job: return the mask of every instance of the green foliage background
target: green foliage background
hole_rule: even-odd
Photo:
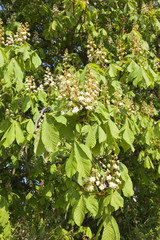
[[[43,1],[39,0],[18,0],[6,1],[0,0],[0,8],[0,106],[1,110],[0,115],[0,239],[75,239],[116,240],[151,239],[158,240],[160,236],[160,188],[159,184],[160,172],[160,77],[160,16],[159,1],[87,0],[47,0]]]

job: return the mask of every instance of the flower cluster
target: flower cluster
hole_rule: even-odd
[[[9,33],[8,37],[7,35],[5,46],[13,46],[14,44],[14,39],[11,33]]]
[[[38,32],[36,31],[34,31],[32,40],[34,45],[36,45],[40,43],[39,38]]]
[[[104,46],[101,42],[98,49],[97,46],[94,42],[94,41],[90,35],[88,38],[87,49],[88,47],[87,53],[89,61],[89,62],[93,62],[93,61],[97,64],[101,66],[103,68],[105,63],[108,63],[108,60],[106,59],[107,53],[107,51]]]
[[[29,31],[29,27],[28,23],[22,24],[22,22],[19,26],[17,31],[15,35],[11,33],[9,33],[6,39],[5,47],[6,46],[12,46],[16,43],[23,44],[29,39],[30,33],[27,31]]]
[[[16,16],[17,18],[16,13],[12,13],[12,16],[11,14],[10,18],[7,19],[7,24],[11,24],[11,23],[16,21]]]
[[[30,36],[29,29],[29,25],[27,22],[24,24],[21,23],[19,26],[17,31],[15,35],[14,34],[15,43],[23,44],[27,41],[25,40],[28,40]]]
[[[118,189],[120,184],[121,184],[120,178],[121,174],[119,170],[119,159],[118,161],[116,154],[115,156],[114,154],[113,159],[110,160],[106,166],[101,160],[100,162],[102,166],[102,168],[101,172],[94,168],[92,170],[91,176],[87,179],[89,180],[85,180],[85,187],[86,191],[91,192],[94,190],[102,191],[106,189],[112,189],[116,190]]]
[[[50,87],[55,86],[55,82],[53,80],[53,76],[51,72],[50,71],[49,67],[47,67],[45,71],[44,80],[44,86],[49,86]]]
[[[58,79],[59,81],[59,90],[60,96],[56,99],[60,99],[64,98],[69,101],[68,102],[68,107],[71,108],[73,113],[76,113],[83,109],[90,111],[96,106],[97,106],[97,99],[101,90],[100,90],[98,81],[97,81],[91,68],[89,68],[85,83],[83,86],[80,82],[79,77],[74,74],[72,70],[64,71],[64,75],[60,75]]]
[[[153,3],[151,0],[149,4],[143,2],[142,5],[142,6],[141,10],[142,14],[148,14],[146,15],[151,14],[151,12],[153,9]]]
[[[11,110],[11,106],[12,105],[8,104],[8,108],[6,108],[5,117],[6,118],[13,118],[15,115],[12,109]]]
[[[36,90],[36,86],[34,77],[32,75],[30,76],[26,76],[25,83],[26,87],[26,91],[32,92],[30,91],[37,92]]]
[[[128,53],[125,51],[125,47],[123,41],[120,39],[119,38],[117,49],[118,56],[120,60],[123,60],[125,55]]]
[[[145,54],[143,49],[142,46],[142,42],[140,38],[136,33],[132,31],[131,35],[130,46],[130,50],[133,52],[131,53],[138,56],[141,55],[145,56],[143,55]],[[137,25],[136,21],[134,21],[133,26],[133,30],[137,31]]]
[[[3,45],[4,43],[4,31],[3,22],[1,18],[0,19],[0,45]]]

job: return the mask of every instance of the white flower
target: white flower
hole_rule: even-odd
[[[83,101],[85,98],[83,96],[79,96],[78,99],[79,101]]]
[[[90,96],[90,93],[88,92],[84,93],[88,96]]]
[[[114,163],[113,167],[115,170],[119,170],[119,166],[115,164]]]
[[[122,176],[121,175],[121,173],[117,171],[116,170],[115,175],[118,177]]]
[[[64,115],[65,113],[65,111],[61,111],[61,114]]]
[[[95,182],[96,178],[92,176],[90,177],[89,178],[90,183],[91,182]]]
[[[107,181],[111,181],[112,180],[112,176],[110,175],[109,175],[106,177]]]
[[[92,106],[86,106],[86,109],[90,111],[91,109],[92,111]]]
[[[77,113],[79,110],[80,109],[76,106],[77,107],[74,107],[72,111],[73,113]]]
[[[89,97],[85,99],[85,102],[89,103],[90,101],[91,103],[91,98]]]
[[[106,188],[106,184],[101,184],[99,187],[100,190],[104,190]]]
[[[121,106],[125,105],[121,102],[119,102],[119,105]]]
[[[108,168],[105,173],[106,175],[110,173],[110,170]]]
[[[115,189],[119,186],[118,185],[112,182],[109,182],[109,187]]]
[[[115,179],[115,181],[119,184],[121,184],[121,181],[119,179]]]
[[[100,181],[97,181],[95,182],[98,187],[100,185]]]
[[[87,191],[92,192],[93,190],[93,185],[90,185],[87,187]]]

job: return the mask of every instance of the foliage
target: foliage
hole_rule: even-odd
[[[97,239],[119,240],[121,235],[121,239],[160,239],[160,229],[159,180],[160,174],[160,103],[159,98],[160,94],[159,49],[160,19],[159,1],[125,1],[59,0],[53,1],[49,0],[43,1],[38,0],[28,1],[15,0],[6,2],[1,0],[0,37],[0,105],[1,109],[0,118],[0,231],[0,239]]]

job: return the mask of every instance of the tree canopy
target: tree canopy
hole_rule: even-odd
[[[149,239],[160,240],[160,187],[159,183],[160,175],[160,42],[160,1],[110,0],[43,0],[13,0],[9,1],[1,0],[0,5],[0,153],[0,239],[15,239],[70,240],[74,239],[95,240],[118,240]]]

